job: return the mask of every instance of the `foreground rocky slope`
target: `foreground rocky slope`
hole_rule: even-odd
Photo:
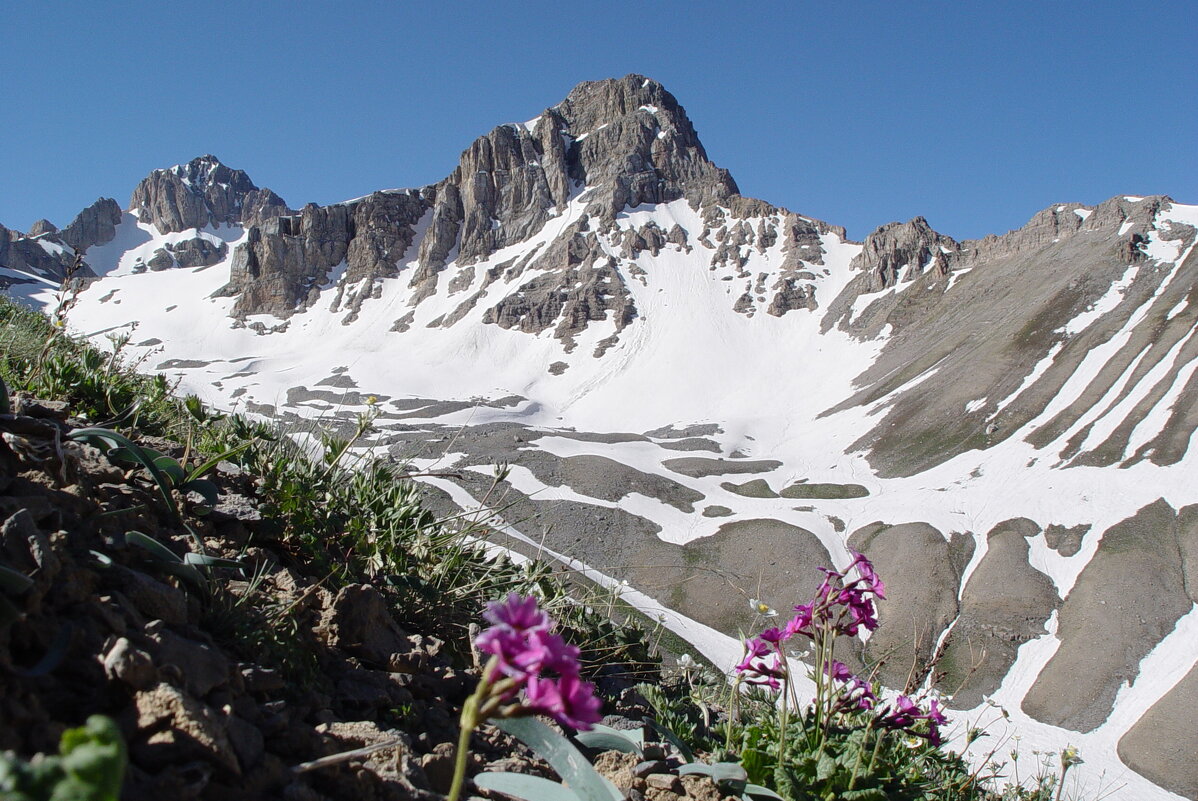
[[[731,177],[709,160],[684,110],[660,85],[640,75],[582,85],[528,123],[501,125],[469,146],[453,174],[437,184],[296,211],[209,156],[147,177],[110,232],[91,211],[84,261],[99,278],[77,297],[69,322],[86,334],[128,333],[135,352],[214,402],[288,420],[354,415],[376,395],[380,432],[372,444],[424,466],[461,471],[464,480],[429,479],[433,499],[449,507],[481,501],[493,462],[511,463],[501,520],[515,548],[550,548],[644,592],[638,599],[720,659],[728,658],[750,597],[786,609],[804,590],[796,584],[812,565],[847,562],[846,546],[863,549],[895,577],[882,628],[858,654],[899,684],[911,673],[957,693],[955,705],[983,713],[986,696],[1007,705],[1029,748],[1075,742],[1133,798],[1172,797],[1141,777],[1189,797],[1198,797],[1198,776],[1183,755],[1198,749],[1194,733],[1172,711],[1197,677],[1192,524],[1196,373],[1195,208],[1161,197],[1118,196],[1096,206],[1056,203],[1008,234],[958,243],[920,219],[887,225],[855,244],[838,227],[740,195]],[[27,236],[7,235],[9,292],[52,307],[61,267],[36,262],[68,242],[44,226]]]

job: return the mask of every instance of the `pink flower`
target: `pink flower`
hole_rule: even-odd
[[[884,591],[885,585],[876,573],[872,564],[863,554],[850,550],[850,552],[855,558],[849,568],[856,568],[859,576],[867,585],[869,591],[875,594],[878,598],[885,599]]]
[[[583,731],[588,730],[602,719],[600,700],[594,695],[594,685],[580,680],[577,676],[565,675],[558,679],[551,679],[535,677],[530,679],[525,687],[526,707],[531,711],[551,716],[559,723]]]
[[[566,644],[560,636],[539,628],[522,632],[504,625],[496,625],[482,632],[476,639],[476,646],[480,651],[497,657],[499,669],[507,676],[520,680],[539,675],[544,670],[550,670],[563,675],[578,675],[580,650],[576,647]]]
[[[773,645],[776,645],[790,636],[783,630],[776,627],[772,627],[764,631],[759,635],[760,639]]]
[[[586,729],[601,718],[601,701],[594,694],[594,685],[580,680],[579,649],[566,643],[561,636],[552,632],[552,620],[538,607],[535,598],[510,593],[505,600],[489,603],[484,617],[493,624],[476,638],[475,645],[481,653],[491,654],[500,672],[516,682],[502,685],[503,690],[490,690],[505,701],[515,697],[520,689],[524,690],[525,702],[512,708],[507,714],[520,714],[520,710],[548,714],[565,725]],[[543,675],[547,671],[558,674],[558,679]]]
[[[483,615],[484,619],[498,626],[506,626],[517,631],[532,631],[539,630],[548,631],[551,627],[551,622],[547,614],[538,608],[537,599],[532,596],[523,597],[512,591],[503,601],[491,601],[487,603],[487,608]]]

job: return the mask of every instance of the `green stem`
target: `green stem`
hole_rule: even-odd
[[[848,787],[852,791],[855,787],[855,783],[858,777],[865,749],[865,744],[867,743],[869,735],[873,727],[873,719],[871,719],[867,725],[865,734],[863,738],[861,747],[859,748]]]
[[[779,698],[781,705],[781,709],[779,717],[780,727],[780,734],[778,748],[778,764],[785,764],[787,749],[789,714],[789,706],[788,697],[791,681],[789,664],[780,642],[776,647],[779,659],[779,664],[784,668],[784,686]]]
[[[455,757],[454,775],[447,801],[458,801],[464,784],[471,736],[480,721],[479,711],[484,699],[488,696],[493,675],[498,666],[497,657],[492,657],[485,667],[477,689],[464,703],[460,719],[460,732]]]
[[[879,731],[875,744],[871,758],[868,770],[872,774],[875,768],[881,744],[884,737],[883,733]]]

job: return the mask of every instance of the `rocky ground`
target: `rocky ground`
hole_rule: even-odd
[[[199,585],[178,578],[182,570],[127,542],[126,531],[141,531],[181,555],[197,550],[140,471],[117,468],[98,449],[63,439],[74,424],[61,404],[17,397],[13,414],[0,415],[0,562],[34,580],[31,588],[8,597],[19,614],[0,626],[0,748],[27,758],[38,752],[56,752],[61,732],[97,713],[115,718],[127,742],[130,760],[123,797],[189,799],[440,799],[449,786],[459,707],[477,682],[477,669],[448,653],[441,640],[397,624],[385,587],[352,583],[334,591],[320,572],[296,559],[261,515],[254,478],[226,462],[215,476],[222,500],[209,514],[187,519],[210,555],[238,559],[253,571],[226,570]],[[722,796],[708,778],[673,775],[680,761],[661,749],[644,760],[613,752],[599,757],[599,765],[631,799],[718,799]],[[523,745],[486,726],[475,738],[470,772],[499,769],[553,775]],[[611,725],[628,727],[648,710],[626,681],[606,680]],[[179,446],[156,440],[144,444],[178,456]]]

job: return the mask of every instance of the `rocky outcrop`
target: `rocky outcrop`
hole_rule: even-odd
[[[259,190],[244,171],[231,169],[210,154],[168,169],[156,170],[140,182],[133,192],[129,206],[142,222],[151,224],[164,234],[209,226],[258,223],[287,211],[285,203],[270,190]]]
[[[348,206],[322,208],[309,203],[297,216],[278,217],[249,229],[247,239],[235,249],[230,269],[230,281],[218,294],[238,297],[232,313],[239,315],[267,312],[282,315],[292,312],[345,256],[348,249]]]
[[[940,637],[958,613],[958,594],[962,568],[972,550],[972,539],[948,539],[927,523],[909,523],[897,525],[875,523],[854,532],[848,541],[849,546],[867,555],[886,582],[886,599],[878,604],[880,627],[872,633],[865,647],[865,656],[870,663],[879,663],[878,678],[887,686],[897,688],[919,685],[928,671]]]
[[[52,223],[45,219],[40,219],[33,224],[28,233],[29,237],[36,237],[48,234],[54,234],[58,233],[58,228]]]
[[[219,294],[238,297],[233,314],[242,315],[266,312],[281,315],[290,314],[301,304],[314,301],[331,270],[345,261],[346,267],[336,306],[355,314],[363,299],[373,291],[375,279],[397,276],[399,262],[415,239],[415,228],[427,206],[420,194],[404,192],[378,192],[357,201],[325,207],[309,204],[297,215],[277,216],[249,228],[248,239],[236,248],[230,270],[230,281]],[[345,297],[346,285],[356,285],[359,289]]]
[[[567,351],[574,349],[574,338],[591,322],[611,320],[618,334],[637,316],[630,292],[613,259],[607,256],[594,235],[575,230],[572,235],[559,237],[544,254],[532,261],[527,270],[539,273],[485,312],[482,321],[535,334],[555,325],[554,335],[565,343]]]
[[[74,253],[63,244],[56,233],[44,233],[39,236],[27,236],[0,225],[0,268],[6,268],[17,273],[28,274],[30,282],[39,280],[57,283],[72,272],[75,261]],[[15,283],[25,283],[27,279],[14,275],[0,277],[0,288],[6,288]],[[91,271],[85,268],[78,273],[79,277],[93,277]]]
[[[986,553],[972,573],[961,594],[960,614],[943,647],[940,667],[943,672],[940,687],[946,694],[954,694],[952,706],[962,709],[972,708],[983,702],[983,698],[995,692],[1015,661],[1019,646],[1046,633],[1045,623],[1061,602],[1051,579],[1030,565],[1028,539],[1040,533],[1040,527],[1030,520],[1020,518],[1001,523],[988,532]]]
[[[109,242],[115,237],[116,226],[120,224],[122,217],[122,211],[118,203],[113,198],[101,198],[81,211],[61,232],[61,238],[68,245],[79,252],[85,252],[94,245],[101,245]]]
[[[909,281],[931,269],[943,275],[947,273],[947,254],[958,250],[959,246],[955,240],[934,231],[923,217],[917,217],[906,223],[892,223],[881,227],[868,236],[861,252],[850,265],[850,269],[864,273],[866,280],[863,292],[880,291],[904,281]]]
[[[1043,722],[1087,733],[1100,725],[1110,713],[1121,684],[1139,682],[1139,663],[1173,628],[1178,619],[1193,608],[1195,600],[1187,591],[1186,563],[1180,547],[1184,537],[1192,544],[1193,510],[1185,511],[1184,518],[1190,525],[1179,525],[1178,514],[1163,500],[1159,500],[1104,533],[1097,550],[1061,607],[1057,635],[1062,642],[1026,695],[1022,705],[1025,712]],[[1197,744],[1191,735],[1191,748]]]

